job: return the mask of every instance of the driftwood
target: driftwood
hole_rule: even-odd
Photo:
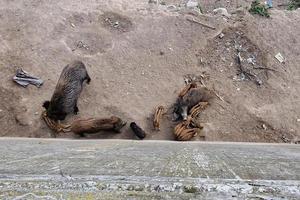
[[[207,28],[209,28],[213,30],[217,29],[216,28],[212,26],[199,21],[193,18],[191,18],[187,17],[186,19],[191,22],[199,24]]]

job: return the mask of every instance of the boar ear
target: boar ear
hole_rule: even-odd
[[[46,101],[43,103],[43,107],[46,109],[48,109],[50,104],[50,101]]]

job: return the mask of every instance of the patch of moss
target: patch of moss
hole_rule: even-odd
[[[193,186],[184,186],[183,189],[185,193],[197,193],[198,192],[198,188]]]
[[[291,0],[288,5],[288,10],[295,10],[299,8],[300,8],[300,0]]]
[[[267,8],[264,4],[262,4],[257,0],[256,0],[252,2],[251,7],[249,10],[250,13],[252,14],[256,14],[266,17],[270,17],[270,15]]]

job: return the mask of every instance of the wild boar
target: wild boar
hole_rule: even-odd
[[[184,120],[186,120],[187,119],[189,110],[200,102],[208,102],[212,97],[212,93],[205,87],[201,87],[199,88],[192,88],[183,96],[178,98],[174,106],[174,114],[175,120],[179,120],[177,119],[181,118]]]
[[[68,113],[72,113],[77,114],[79,111],[77,104],[78,99],[82,90],[83,83],[85,80],[89,84],[91,80],[90,76],[89,76],[85,66],[81,61],[74,61],[65,67],[64,67],[57,84],[52,97],[50,101],[44,101],[43,106],[46,110],[47,117],[54,120],[64,120]]]

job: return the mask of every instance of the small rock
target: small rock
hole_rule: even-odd
[[[247,62],[250,64],[255,65],[256,61],[255,57],[251,57],[247,59]]]
[[[0,113],[1,112],[4,110],[0,109]]]
[[[158,4],[158,0],[149,0],[148,3],[151,4]]]
[[[297,119],[297,122],[300,122],[300,119]]]
[[[232,16],[228,13],[228,12],[226,8],[216,8],[218,9],[214,9],[213,12],[217,14],[220,14],[228,18]]]
[[[178,11],[179,9],[174,5],[168,5],[167,7],[167,11],[168,10],[172,12]]]
[[[40,113],[36,112],[33,114],[37,115]]]
[[[221,39],[225,36],[223,33],[220,33],[219,36],[220,40]]]
[[[113,27],[117,28],[119,26],[119,22],[117,21],[116,21],[113,26]]]
[[[26,126],[30,125],[30,122],[27,120],[29,119],[27,119],[22,115],[18,115],[14,117],[16,118],[15,119],[17,123],[18,124],[22,126]]]
[[[71,24],[71,25],[74,29],[75,25],[72,23]]]
[[[262,128],[265,130],[267,130],[267,126],[264,124],[262,124]]]
[[[186,7],[189,8],[194,8],[198,6],[198,2],[195,0],[190,0],[186,3]]]
[[[240,88],[235,89],[238,91],[240,91]]]

